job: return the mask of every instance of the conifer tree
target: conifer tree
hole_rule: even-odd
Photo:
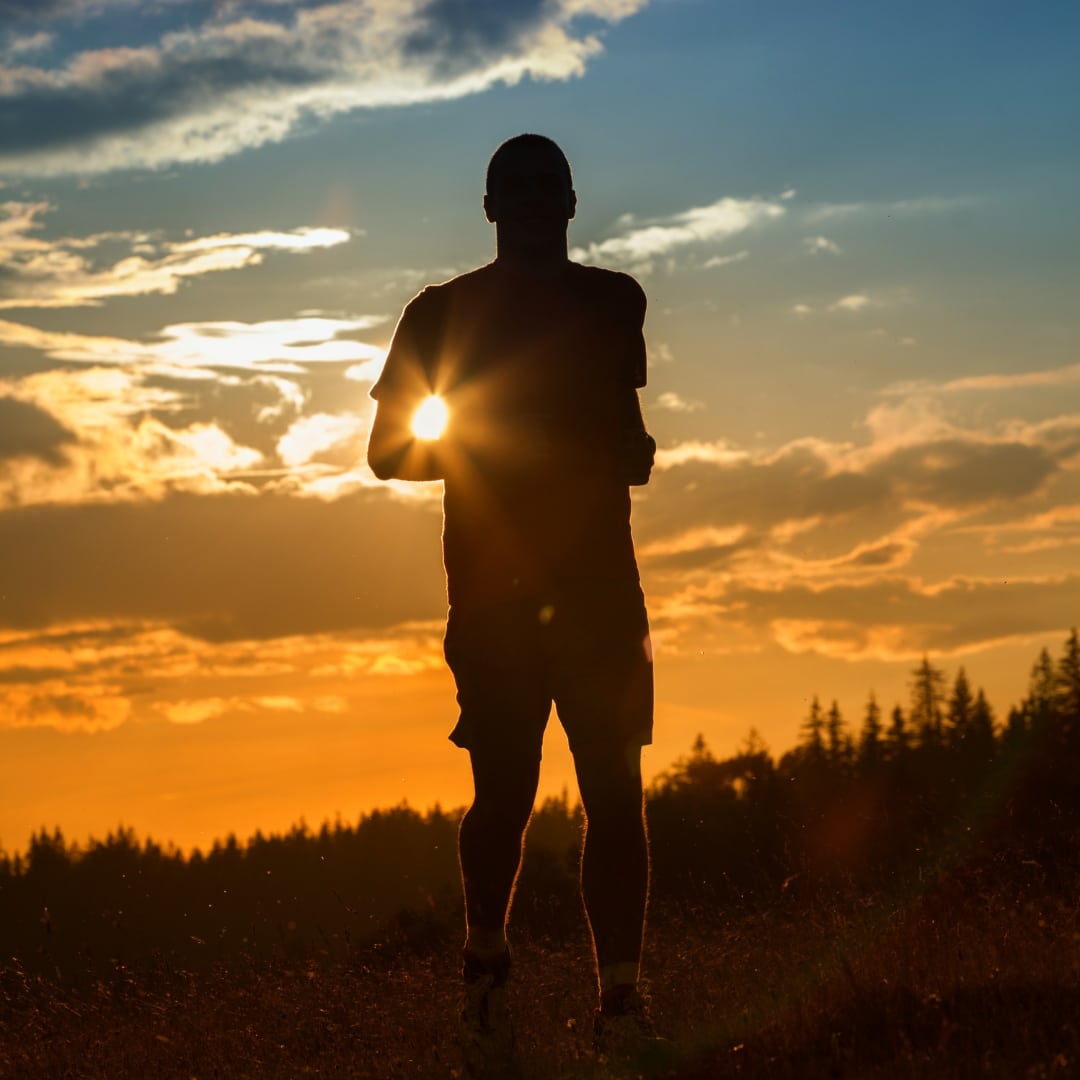
[[[992,709],[982,688],[980,687],[973,707],[969,740],[972,756],[981,761],[989,760],[994,755],[995,745],[994,718]]]
[[[868,698],[859,738],[858,759],[860,767],[871,770],[880,763],[883,757],[881,710],[876,700],[875,694],[871,691]]]
[[[955,749],[966,744],[971,737],[973,725],[974,698],[965,670],[961,665],[957,673],[947,708],[947,733],[949,745]]]
[[[930,663],[925,655],[920,665],[912,672],[910,720],[915,730],[920,745],[924,747],[941,746],[942,737],[945,673]]]
[[[824,740],[825,722],[818,697],[815,695],[812,700],[810,711],[802,725],[802,737],[801,746],[812,760],[821,760],[824,756],[825,745]]]
[[[851,740],[845,729],[845,723],[838,702],[834,699],[831,704],[826,719],[827,752],[830,762],[835,765],[842,765],[847,764],[851,756]]]
[[[1048,649],[1043,647],[1031,670],[1027,696],[1024,703],[1028,724],[1033,732],[1041,732],[1047,729],[1053,722],[1059,685],[1057,672]]]
[[[1080,749],[1080,638],[1076,628],[1072,628],[1057,669],[1057,711],[1064,728],[1067,743],[1075,748]]]
[[[892,711],[886,739],[889,759],[895,761],[903,757],[910,747],[910,735],[902,708],[897,704]]]

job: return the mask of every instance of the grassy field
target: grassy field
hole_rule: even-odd
[[[667,909],[652,914],[646,963],[656,1021],[678,1048],[677,1077],[1080,1077],[1080,916],[1075,897],[1039,888],[1035,867],[1031,883],[987,886],[974,879],[906,889],[906,895],[797,897],[794,885],[765,910]],[[325,1077],[452,1077],[461,1072],[454,1036],[457,999],[455,930],[437,947],[401,940],[351,956],[299,962],[236,961],[191,972],[159,963],[114,967],[104,975],[35,976],[9,964],[0,983],[0,1077],[136,1080]],[[599,1076],[588,1052],[593,1001],[589,957],[583,929],[566,940],[517,940],[513,999],[525,1078]]]

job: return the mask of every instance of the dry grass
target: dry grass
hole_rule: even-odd
[[[969,882],[908,898],[790,899],[765,912],[657,911],[650,931],[647,964],[658,1025],[675,1040],[681,1059],[672,1075],[680,1077],[1063,1077],[1080,1075],[1080,915],[1073,899],[1017,889],[982,891]],[[451,1077],[459,1070],[454,1034],[457,956],[450,946],[431,954],[370,952],[362,962],[303,965],[236,963],[202,972],[116,968],[110,976],[76,987],[8,968],[0,981],[0,1077],[141,1080],[324,1077],[328,1078]],[[593,994],[586,941],[581,933],[568,942],[519,942],[513,994],[526,1080],[598,1076],[587,1051]]]

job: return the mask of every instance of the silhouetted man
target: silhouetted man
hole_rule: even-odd
[[[467,917],[462,1035],[467,1065],[475,1073],[506,1075],[512,1060],[512,1034],[504,988],[511,963],[505,925],[539,777],[542,739],[553,701],[568,737],[587,821],[580,883],[594,943],[600,994],[595,1033],[598,1050],[608,1056],[634,1057],[653,1040],[637,981],[649,876],[639,754],[652,732],[652,666],[647,619],[631,537],[629,485],[647,483],[656,445],[645,430],[637,393],[646,380],[643,291],[630,276],[568,261],[566,229],[577,204],[569,164],[555,142],[529,133],[501,144],[489,163],[483,210],[496,229],[495,261],[421,293],[409,303],[399,321],[382,376],[370,392],[378,403],[369,445],[369,464],[379,479],[444,480],[444,558],[450,607],[444,653],[456,681],[460,718],[449,738],[470,753],[476,796],[460,828],[459,849]],[[445,430],[438,434],[439,408],[445,403]]]

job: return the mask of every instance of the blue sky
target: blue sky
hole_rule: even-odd
[[[452,690],[438,654],[444,601],[438,557],[438,489],[377,484],[363,461],[372,385],[400,308],[419,287],[490,259],[494,240],[479,207],[485,161],[500,140],[523,129],[545,131],[564,145],[574,167],[580,212],[570,231],[574,257],[634,272],[648,292],[649,383],[642,402],[661,449],[653,484],[635,495],[634,526],[658,650],[657,770],[701,733],[725,753],[754,725],[777,752],[790,747],[812,694],[836,698],[855,727],[870,689],[884,706],[906,702],[908,673],[924,654],[984,686],[999,714],[1020,697],[1034,652],[1057,645],[1077,621],[1080,471],[1076,60],[1080,20],[1075,4],[783,3],[717,0],[381,0],[329,3],[60,0],[6,5],[0,13],[0,556],[0,748],[19,774],[0,820],[0,843],[16,847],[42,822],[99,835],[118,821],[184,843],[394,802],[464,801],[467,770],[443,738],[453,721]],[[556,734],[546,776],[555,790],[571,776]]]

